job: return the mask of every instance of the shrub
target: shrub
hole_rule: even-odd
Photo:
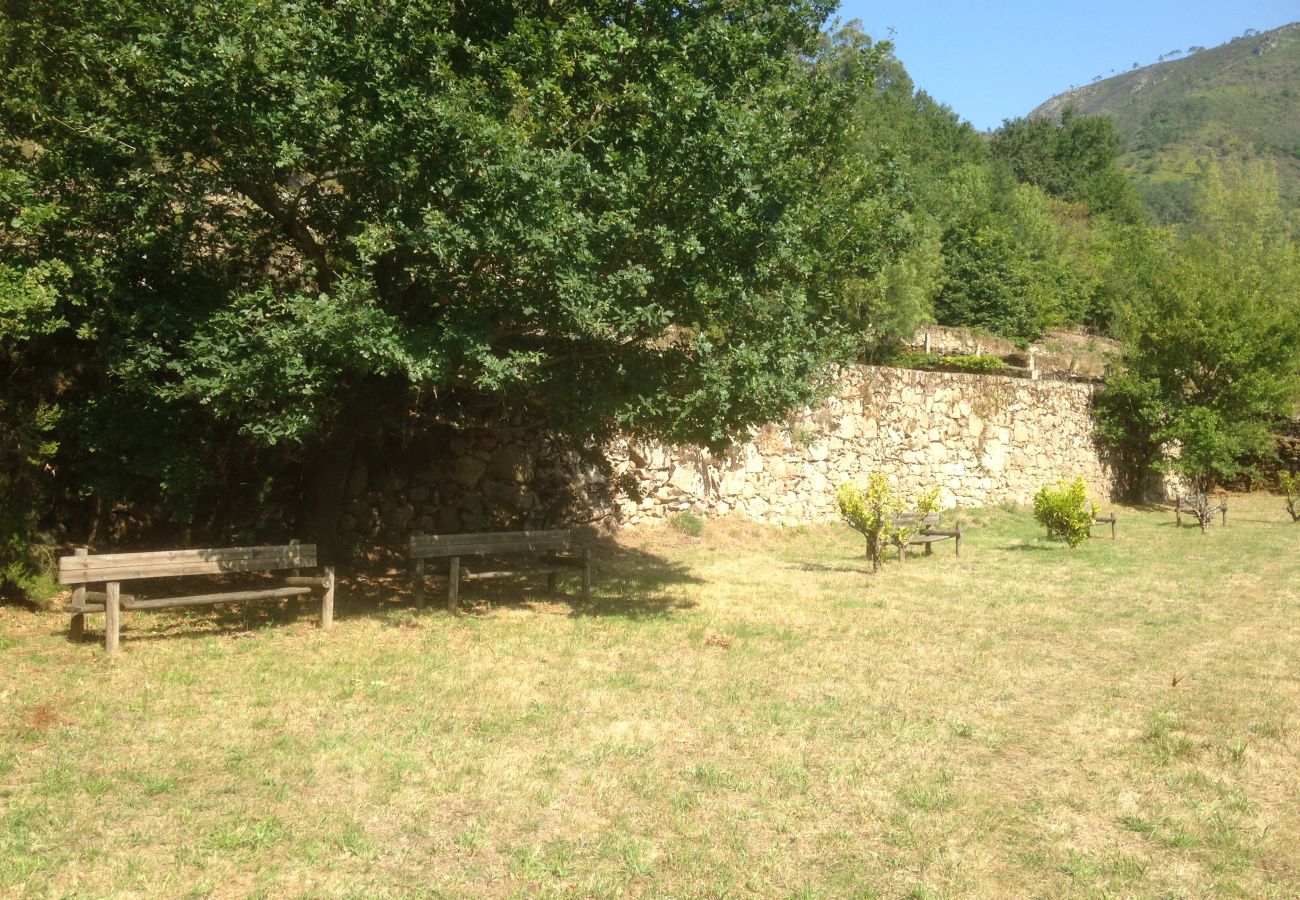
[[[846,523],[863,535],[866,540],[866,553],[872,564],[873,573],[880,570],[885,549],[893,536],[892,520],[902,511],[902,503],[894,493],[884,473],[874,472],[869,475],[865,491],[856,485],[848,483],[842,484],[837,491],[837,500],[840,512]]]
[[[925,492],[918,496],[915,502],[916,510],[920,515],[925,516],[939,512],[939,501],[940,489],[936,487],[930,490]]]
[[[1005,361],[998,356],[986,355],[946,355],[909,350],[901,352],[892,359],[891,363],[897,367],[928,371],[954,371],[978,374],[997,373],[1006,367]]]
[[[1064,538],[1072,549],[1076,547],[1089,537],[1091,525],[1097,514],[1097,506],[1087,498],[1085,482],[1081,476],[1077,476],[1072,482],[1060,481],[1055,488],[1045,485],[1034,497],[1034,517],[1049,533]]]
[[[985,373],[997,373],[1007,366],[1001,357],[986,355],[979,356],[973,355],[955,355],[942,358],[939,368],[980,374]]]
[[[885,548],[892,544],[901,546],[910,536],[912,529],[893,525],[893,521],[904,509],[904,502],[892,489],[884,473],[874,472],[869,475],[865,490],[851,483],[842,484],[837,491],[838,507],[845,522],[865,537],[867,546],[867,557],[872,560],[873,573],[881,569]],[[935,488],[920,495],[915,502],[916,509],[923,516],[938,511],[939,488]]]
[[[1293,522],[1300,522],[1300,474],[1292,474],[1284,472],[1279,472],[1279,483],[1285,497],[1286,508],[1291,517]]]
[[[693,512],[687,511],[682,511],[673,516],[668,520],[671,527],[684,534],[691,537],[699,537],[704,529],[704,520]]]

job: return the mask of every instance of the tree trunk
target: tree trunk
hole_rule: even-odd
[[[321,559],[334,561],[343,547],[338,528],[343,510],[347,480],[357,453],[364,450],[373,429],[378,426],[379,419],[359,392],[345,404],[335,428],[330,435],[324,438],[305,462],[302,520],[303,538],[317,544]]]

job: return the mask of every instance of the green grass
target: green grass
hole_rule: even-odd
[[[345,579],[336,628],[321,634],[304,614],[261,608],[186,614],[126,613],[122,656],[109,661],[94,643],[68,643],[65,616],[0,607],[0,895],[533,896],[1295,896],[1300,880],[1300,644],[1300,533],[1275,497],[1234,498],[1228,528],[1175,530],[1168,511],[1121,509],[1118,541],[1102,534],[1075,550],[1045,538],[1024,509],[971,511],[961,559],[945,544],[871,576],[856,533],[832,526],[787,530],[716,520],[693,539],[670,528],[639,531],[599,545],[595,598],[587,605],[529,583],[469,586],[465,614],[412,610],[400,576]]]

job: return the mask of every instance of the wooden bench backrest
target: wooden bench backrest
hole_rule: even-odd
[[[64,584],[81,584],[163,577],[266,571],[317,567],[316,547],[313,543],[272,546],[184,550],[75,556],[66,556],[59,559],[59,581]]]
[[[892,523],[894,527],[907,526],[909,527],[918,525],[926,527],[933,527],[938,525],[940,520],[938,514],[928,514],[923,517],[918,513],[902,513],[892,518]]]
[[[496,553],[561,551],[569,549],[571,541],[569,530],[498,533],[436,535],[413,535],[410,544],[410,556],[414,559],[424,558],[483,555]]]

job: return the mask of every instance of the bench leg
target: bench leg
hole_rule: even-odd
[[[452,556],[449,561],[449,581],[447,607],[449,611],[455,612],[458,604],[458,589],[460,562],[459,557]]]
[[[583,601],[587,603],[590,599],[591,579],[591,565],[590,550],[584,548],[582,554],[583,564],[581,580],[581,596]]]
[[[105,614],[105,630],[104,634],[105,650],[107,654],[114,655],[119,652],[120,632],[120,582],[107,582],[106,587]]]
[[[549,573],[547,576],[547,588],[550,593],[555,593],[557,589],[557,573]]]
[[[320,620],[320,626],[322,630],[328,630],[332,625],[334,612],[335,590],[335,578],[334,567],[328,566],[323,568],[326,585],[323,596]]]
[[[955,556],[960,557],[962,538],[962,536],[959,525],[955,539]]]
[[[933,547],[932,542],[926,541],[924,555],[928,556],[932,555],[933,551]]]
[[[417,609],[423,609],[425,605],[425,587],[424,583],[425,571],[425,560],[421,558],[414,561],[413,592]]]
[[[906,544],[899,544],[898,549],[898,560],[900,563],[905,561]]]
[[[71,641],[79,641],[84,638],[85,630],[85,613],[76,613],[72,615],[70,624],[69,637]],[[73,590],[73,604],[77,606],[84,606],[86,589],[83,584]],[[86,551],[82,549],[77,551],[77,555],[85,555]]]

